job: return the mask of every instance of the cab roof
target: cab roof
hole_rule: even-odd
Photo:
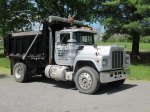
[[[63,32],[87,32],[95,34],[98,33],[94,30],[90,30],[79,28],[75,29],[71,28],[73,29],[64,29],[60,31]]]

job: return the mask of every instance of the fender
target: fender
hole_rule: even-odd
[[[75,59],[74,63],[74,67],[73,72],[77,72],[75,71],[77,70],[81,67],[86,66],[90,66],[97,70],[98,72],[99,68],[99,65],[102,65],[100,63],[101,57],[94,56],[94,55],[89,56],[83,55],[79,55],[81,56],[77,56]]]

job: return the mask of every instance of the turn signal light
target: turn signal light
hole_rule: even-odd
[[[99,63],[99,60],[96,60],[97,63]]]

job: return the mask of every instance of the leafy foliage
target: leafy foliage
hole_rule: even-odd
[[[100,22],[104,25],[107,31],[106,34],[109,35],[116,33],[120,33],[127,34],[131,36],[133,41],[132,49],[132,53],[135,55],[138,55],[139,53],[139,47],[140,35],[149,35],[150,33],[148,32],[150,29],[150,1],[146,0],[106,0],[106,2],[104,2],[100,11],[101,12],[103,12],[102,15],[98,15],[102,17],[98,19],[100,20]]]
[[[79,0],[75,1],[77,0],[72,1],[68,0],[45,0],[43,3],[43,0],[34,0],[35,4],[36,2],[37,8],[37,14],[38,14],[40,18],[46,18],[51,15],[63,17],[69,18],[67,17],[73,16],[75,19],[80,20],[85,20],[89,22],[90,20],[90,22],[94,21],[94,18],[95,20],[93,13],[94,15],[94,9],[95,11],[96,7],[100,2],[96,0],[92,1],[93,0],[86,0],[86,2],[83,0]]]
[[[150,43],[150,36],[144,36],[146,37],[142,37],[140,40],[140,42],[145,43]]]
[[[113,35],[109,38],[108,38],[107,42],[114,43],[115,43],[117,39],[116,40],[116,36]]]
[[[90,22],[96,21],[96,19],[94,16],[95,13],[100,3],[101,5],[102,1],[96,0],[79,0],[75,1],[65,0],[24,0],[0,0],[0,27],[2,30],[0,33],[1,33],[3,37],[5,37],[7,33],[11,32],[22,31],[27,31],[32,29],[32,24],[35,22],[37,22],[42,19],[46,19],[51,15],[64,17],[69,18],[67,17],[73,16],[75,19],[82,20]]]
[[[126,32],[124,33],[132,34],[134,32],[140,32],[142,35],[142,31],[147,29],[150,26],[148,26],[150,23],[150,17],[149,19],[150,13],[150,2],[145,0],[124,0],[126,1],[120,0],[113,0],[109,1],[105,1],[107,2],[103,3],[103,6],[102,11],[104,12],[103,17],[105,18],[99,21],[101,21],[103,25],[105,25],[108,30],[111,30],[112,33],[116,32],[117,33],[121,33]]]
[[[31,30],[31,25],[32,27],[31,23],[35,21],[34,20],[35,15],[33,15],[34,7],[34,5],[29,1],[31,0],[0,0],[0,28],[2,29],[1,34],[4,38],[8,32],[15,31],[22,31]]]
[[[2,28],[0,28],[0,36],[2,36]]]

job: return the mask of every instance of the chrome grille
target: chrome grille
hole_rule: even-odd
[[[113,69],[118,68],[122,68],[123,66],[123,51],[113,51],[112,54],[112,67]]]

